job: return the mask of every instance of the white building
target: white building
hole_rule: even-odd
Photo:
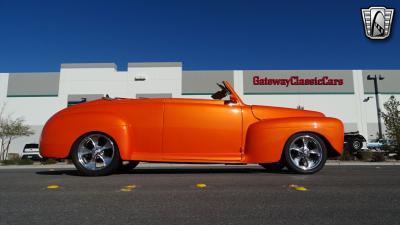
[[[346,131],[358,131],[369,139],[375,138],[377,131],[377,112],[375,102],[373,81],[367,79],[367,75],[382,75],[386,79],[379,81],[379,96],[382,110],[385,101],[393,94],[400,99],[400,70],[227,70],[205,71],[182,71],[182,63],[175,62],[155,63],[129,63],[127,71],[118,71],[114,63],[70,64],[62,64],[59,72],[27,73],[0,73],[0,104],[6,104],[5,114],[10,114],[14,117],[23,117],[36,133],[31,136],[16,139],[10,148],[10,152],[21,153],[25,143],[38,143],[41,130],[46,121],[56,112],[70,105],[103,97],[107,94],[111,97],[140,98],[165,97],[182,98],[209,98],[212,93],[217,90],[216,82],[228,80],[246,103],[251,104],[279,106],[294,108],[300,106],[306,109],[320,111],[329,116],[339,118],[344,122]],[[368,101],[364,102],[367,97],[374,97]]]

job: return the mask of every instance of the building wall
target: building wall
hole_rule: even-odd
[[[158,93],[167,94],[172,94],[172,97],[180,97],[182,92],[182,64],[180,63],[173,62],[171,63],[128,63],[128,88],[126,97],[135,98],[138,93],[140,95],[145,94],[154,94]]]
[[[0,103],[1,105],[6,98],[7,94],[8,81],[9,73],[0,73]]]
[[[67,64],[62,64],[60,72],[50,73],[0,73],[0,103],[6,104],[5,114],[9,114],[13,117],[23,117],[35,132],[34,136],[17,138],[11,146],[10,152],[21,153],[25,144],[38,142],[42,128],[47,120],[56,112],[70,105],[79,103],[83,98],[88,101],[100,98],[107,94],[111,97],[140,98],[168,97],[179,98],[200,98],[211,99],[211,94],[217,90],[216,83],[226,79],[232,84],[239,95],[247,104],[268,105],[294,108],[301,106],[308,110],[322,111],[326,116],[337,117],[344,122],[346,131],[360,131],[365,137],[372,139],[376,137],[377,130],[377,118],[375,100],[373,92],[373,82],[367,79],[368,75],[382,74],[385,79],[379,83],[381,95],[379,95],[381,108],[391,95],[395,95],[399,100],[400,94],[397,88],[400,84],[400,70],[302,70],[232,70],[182,71],[182,64],[178,62],[168,62],[166,63],[129,63],[127,71],[117,71],[115,63]],[[253,81],[254,76],[271,79],[287,79],[294,77],[311,80],[314,84],[319,78],[328,77],[333,80],[337,80],[335,85],[280,85],[255,85]],[[362,101],[368,97],[374,97],[368,101]],[[383,132],[385,129],[382,121]]]
[[[248,70],[243,72],[244,101],[250,104],[280,106],[293,108],[302,107],[307,110],[321,111],[327,116],[340,118],[345,123],[345,131],[351,131],[360,130],[356,110],[343,110],[343,108],[355,108],[354,106],[358,100],[355,93],[353,71],[349,70],[304,70],[300,71],[294,70]]]
[[[182,76],[182,95],[200,95],[204,96],[210,95],[214,93],[219,90],[219,87],[215,84],[220,83],[225,80],[229,82],[234,86],[234,71],[226,71],[220,70],[222,71],[183,71]]]
[[[69,95],[85,95],[89,94],[104,95],[108,94],[113,97],[120,96],[127,96],[127,72],[116,72],[116,65],[112,63],[103,63],[101,64],[62,64],[60,72],[60,85],[59,96],[65,108],[67,105]]]
[[[35,73],[30,76],[26,73],[22,74],[0,74],[0,105],[5,107],[4,115],[9,115],[14,118],[22,117],[26,123],[30,125],[35,132],[35,134],[29,137],[23,137],[15,139],[10,147],[10,152],[21,153],[23,148],[26,143],[30,143],[32,142],[37,143],[39,139],[43,125],[53,114],[63,108],[62,102],[60,100],[57,93],[58,91],[58,82],[52,82],[56,79],[45,79],[46,81],[51,80],[51,82],[47,82],[45,87],[42,85],[44,81],[42,77],[51,76],[58,76],[58,73]],[[29,85],[22,88],[17,87],[16,85],[21,82],[25,85],[31,84]],[[52,84],[57,85],[56,89],[52,87]],[[8,82],[10,77],[13,79],[12,82]],[[16,80],[14,76],[20,76]],[[50,92],[41,92],[41,90],[48,91]],[[10,87],[13,89],[10,91]]]

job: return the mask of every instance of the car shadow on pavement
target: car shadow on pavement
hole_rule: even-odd
[[[198,174],[225,173],[290,173],[292,172],[286,170],[278,171],[268,171],[262,168],[258,169],[259,168],[167,168],[169,169],[163,168],[138,168],[128,171],[122,171],[118,173],[123,174]]]
[[[133,170],[125,171],[118,171],[112,174],[219,174],[248,173],[252,173],[252,174],[256,173],[279,174],[292,174],[294,173],[288,170],[272,171],[266,170],[262,168],[258,169],[254,168],[138,168]],[[56,170],[39,171],[35,174],[42,175],[59,175],[80,176],[84,176],[74,169],[54,169]]]
[[[36,172],[36,174],[41,175],[63,175],[78,176],[82,176],[78,171],[73,169],[69,170],[63,169],[56,169],[58,170],[54,170],[40,171]]]

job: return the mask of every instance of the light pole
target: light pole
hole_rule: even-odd
[[[379,92],[378,87],[378,79],[381,80],[385,79],[384,78],[382,75],[376,76],[378,75],[368,75],[367,78],[367,80],[373,80],[374,82],[374,88],[376,104],[377,111],[378,125],[378,139],[382,139],[382,135],[381,120],[381,113],[379,101],[379,95],[378,97]]]

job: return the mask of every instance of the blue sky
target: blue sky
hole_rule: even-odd
[[[176,61],[182,61],[185,70],[230,69],[333,69],[400,69],[399,53],[400,49],[399,24],[400,1],[369,1],[363,0],[341,1],[291,1],[285,0],[273,1],[259,0],[236,1],[200,0],[160,1],[152,0],[135,1],[109,0],[86,1],[70,0],[61,1],[48,0],[38,1],[0,0],[0,72],[58,71],[62,63],[116,62],[119,70],[126,70],[127,62]],[[394,21],[391,37],[383,41],[373,41],[365,38],[360,9],[372,5],[383,5],[395,9]]]

